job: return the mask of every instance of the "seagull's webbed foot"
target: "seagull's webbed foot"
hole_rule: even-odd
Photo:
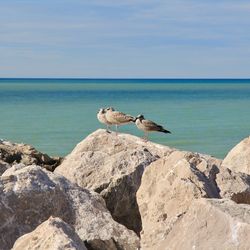
[[[107,133],[111,133],[113,131],[111,131],[109,126],[107,125],[106,133],[107,131]]]
[[[148,142],[148,135],[146,133],[142,138],[144,142]]]

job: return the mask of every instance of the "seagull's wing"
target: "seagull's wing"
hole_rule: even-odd
[[[114,112],[113,113],[114,117],[117,121],[122,122],[130,122],[135,120],[135,118],[133,116],[125,114],[121,112],[116,111]]]
[[[144,126],[149,130],[156,131],[158,131],[164,128],[160,125],[159,125],[152,121],[144,119],[144,120],[141,121]]]

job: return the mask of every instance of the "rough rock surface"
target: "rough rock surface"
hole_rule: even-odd
[[[15,243],[12,249],[15,250],[35,250],[33,249],[40,250],[60,250],[64,249],[71,250],[87,250],[83,242],[75,232],[73,228],[66,223],[58,217],[55,218],[51,217],[49,219],[41,224],[33,231],[20,237]]]
[[[0,176],[9,168],[11,167],[9,164],[1,160],[0,161]]]
[[[25,144],[20,144],[8,142],[9,141],[0,140],[0,174],[2,173],[8,168],[13,165],[18,163],[22,163],[27,166],[28,165],[36,164],[45,168],[48,170],[52,171],[61,163],[62,159],[58,157],[53,158],[36,150],[35,148],[29,145]],[[5,166],[1,165],[5,164]],[[3,168],[4,170],[1,169]]]
[[[209,156],[188,152],[175,151],[175,152],[152,163],[144,172],[141,185],[137,193],[137,199],[142,220],[142,224],[143,230],[141,234],[143,249],[158,249],[160,242],[165,239],[175,224],[184,216],[193,200],[201,198],[229,198],[238,203],[245,203],[250,204],[250,176],[240,173],[236,173],[224,167],[220,167],[222,161]]]
[[[18,237],[33,230],[40,224],[49,218],[50,216],[59,217],[72,227],[79,236],[87,245],[93,249],[135,249],[139,244],[138,238],[134,232],[127,229],[113,220],[108,210],[106,209],[104,200],[99,194],[79,187],[71,183],[63,177],[50,172],[38,166],[28,166],[12,172],[8,169],[0,178],[0,219],[1,223],[0,232],[0,242],[1,250],[5,250],[10,249]]]
[[[214,158],[210,158],[202,157],[201,155],[187,152],[175,151],[170,156],[162,158],[150,165],[145,171],[142,178],[142,183],[137,193],[137,199],[142,220],[142,225],[143,229],[141,236],[143,249],[156,249],[159,244],[166,236],[176,222],[178,220],[183,216],[194,199],[205,197],[207,198],[214,197],[219,198],[219,192],[214,180],[215,174],[221,161]]]
[[[223,159],[222,165],[235,171],[240,172],[246,173],[250,175],[250,136],[249,136],[236,145],[227,155],[224,160]]]
[[[250,204],[250,176],[248,175],[243,173],[235,172],[229,169],[222,166],[221,167],[220,165],[219,172],[216,176],[216,183],[219,189],[220,195],[223,198],[228,198],[238,203]]]
[[[145,141],[140,138],[126,134],[119,134],[117,135],[113,132],[109,133],[105,130],[100,129],[90,135],[76,146],[74,150],[67,156],[60,166],[56,168],[55,172],[63,175],[71,181],[76,183],[80,186],[93,190],[101,194],[105,200],[108,208],[115,220],[138,233],[141,231],[141,221],[136,200],[136,194],[141,182],[141,177],[146,167],[152,162],[163,156],[168,154],[174,150],[171,148]]]
[[[240,249],[245,250],[250,249],[250,243],[249,239],[250,231],[250,205],[239,205],[230,200],[222,199],[200,199],[193,202],[188,211],[178,223],[173,228],[166,238],[156,250],[170,250],[175,249],[182,250],[205,249],[222,250],[220,249],[233,250]]]

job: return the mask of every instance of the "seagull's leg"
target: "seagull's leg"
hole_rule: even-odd
[[[116,123],[116,135],[118,135],[118,125]]]
[[[146,142],[148,141],[148,133],[146,132],[144,132],[143,140]]]
[[[107,127],[106,131],[109,133],[111,132],[110,129],[110,125],[106,125]]]

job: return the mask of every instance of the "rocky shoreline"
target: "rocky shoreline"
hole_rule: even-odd
[[[214,249],[250,249],[248,237],[250,233],[250,137],[246,138],[233,148],[222,161],[211,156],[193,152],[184,151],[145,141],[138,137],[126,134],[109,133],[101,129],[91,134],[76,146],[72,152],[63,159],[50,157],[39,152],[29,145],[0,141],[0,250],[56,249],[101,250],[139,249],[152,250],[165,249],[169,250]]]

